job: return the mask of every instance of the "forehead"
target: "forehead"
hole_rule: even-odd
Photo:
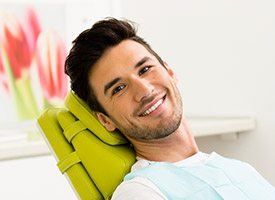
[[[98,91],[103,91],[104,85],[108,82],[117,77],[123,76],[123,75],[127,70],[132,68],[137,62],[146,56],[154,60],[156,59],[144,46],[139,43],[132,40],[125,40],[115,46],[108,49],[94,65],[90,73],[89,78],[90,84],[93,88],[96,94],[98,94]]]

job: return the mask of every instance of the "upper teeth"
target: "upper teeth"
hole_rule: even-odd
[[[164,99],[161,99],[159,100],[152,106],[148,109],[142,113],[142,116],[144,116],[148,115],[153,111],[155,110],[162,104],[163,100]]]

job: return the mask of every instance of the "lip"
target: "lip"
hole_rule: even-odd
[[[145,106],[144,107],[141,112],[139,112],[138,116],[140,117],[144,117],[141,115],[147,110],[157,103],[160,99],[164,99],[164,101],[166,97],[166,93],[165,95],[161,96],[161,98],[156,98]]]

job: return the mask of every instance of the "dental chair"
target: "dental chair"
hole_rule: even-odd
[[[133,149],[124,137],[119,132],[109,132],[103,127],[89,108],[72,90],[67,96],[65,102],[65,108],[47,108],[38,119],[38,124],[42,130],[42,134],[57,161],[57,165],[62,174],[66,176],[71,184],[79,199],[111,199],[113,193],[116,188],[122,181],[125,175],[129,172],[131,167],[135,161],[135,155]]]

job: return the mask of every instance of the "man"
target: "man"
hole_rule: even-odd
[[[190,131],[183,115],[183,105],[177,85],[177,80],[170,66],[161,59],[143,39],[136,35],[136,31],[129,22],[111,18],[97,22],[92,28],[81,33],[76,39],[66,61],[65,71],[71,77],[71,87],[95,112],[100,122],[110,131],[118,130],[133,144],[137,157],[137,161],[132,168],[131,173],[126,176],[124,180],[114,193],[113,199],[260,199],[275,199],[275,189],[250,166],[240,161],[225,158],[215,153],[209,155],[199,151],[193,136]]]

